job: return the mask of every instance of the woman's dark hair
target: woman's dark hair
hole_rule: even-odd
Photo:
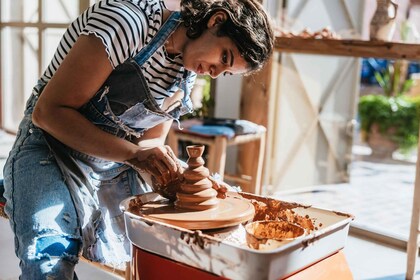
[[[260,69],[268,59],[273,51],[274,41],[274,35],[270,20],[260,3],[256,0],[181,0],[181,14],[184,24],[187,28],[187,36],[193,39],[199,37],[207,27],[207,22],[214,13],[218,11],[225,11],[228,17],[226,21],[221,24],[217,34],[219,36],[227,36],[232,39],[238,48],[240,53],[248,63],[250,67],[250,73]]]

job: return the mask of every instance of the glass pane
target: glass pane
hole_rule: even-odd
[[[2,78],[1,76],[2,85],[3,107],[2,109],[5,128],[16,131],[18,124],[23,116],[23,112],[26,100],[30,95],[33,87],[38,79],[38,58],[37,60],[38,42],[37,29],[33,28],[15,28],[5,27],[1,33],[2,62],[1,67]]]
[[[47,28],[44,33],[44,43],[43,56],[42,69],[44,70],[50,63],[54,55],[61,38],[64,33],[66,29],[60,28]]]
[[[43,13],[44,17],[43,21],[47,23],[69,23],[76,19],[79,14],[79,0],[43,0]]]
[[[17,22],[15,21],[22,22],[38,22],[38,1],[32,0],[1,0],[1,17],[3,22]]]

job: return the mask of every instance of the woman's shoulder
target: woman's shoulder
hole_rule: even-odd
[[[99,9],[106,10],[119,10],[140,15],[145,15],[149,18],[157,17],[161,17],[164,9],[166,9],[165,3],[161,0],[103,0],[93,5]]]
[[[166,8],[164,2],[161,0],[131,0],[134,2],[138,2],[139,8],[148,15],[149,25],[151,29],[152,33],[154,33],[159,29],[163,22],[163,17],[164,11]],[[155,34],[151,34],[149,35],[153,35]]]
[[[112,64],[114,68],[139,52],[153,37],[160,28],[162,24],[162,16],[165,6],[161,0],[101,0],[89,8],[81,17],[83,22],[87,19],[84,27],[81,32],[83,34],[95,34],[102,39]]]
[[[163,0],[129,0],[129,2],[135,3],[142,9],[150,13],[151,14],[156,13],[161,14],[163,8],[165,8],[165,5]]]
[[[126,16],[136,14],[140,16],[143,15],[149,18],[162,16],[162,12],[165,7],[165,3],[161,0],[103,0],[96,3],[91,7],[91,11],[94,13],[106,12],[110,13],[115,12],[125,13]]]
[[[111,17],[115,21],[119,21],[123,24],[128,23],[127,27],[140,27],[143,33],[145,33],[150,36],[158,30],[162,24],[163,11],[167,8],[162,0],[103,0],[95,4],[90,17],[101,16]],[[144,40],[143,43],[147,43]]]

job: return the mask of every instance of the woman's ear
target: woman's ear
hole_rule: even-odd
[[[212,15],[208,21],[207,26],[207,28],[210,28],[222,23],[226,21],[227,19],[227,15],[225,11],[217,11]]]

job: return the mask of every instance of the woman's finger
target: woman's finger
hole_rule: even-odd
[[[155,156],[152,155],[148,157],[149,158],[145,161],[142,161],[140,165],[142,169],[143,169],[147,172],[153,177],[155,177],[158,184],[163,185],[165,184],[164,179],[161,172],[157,166],[156,165],[156,164],[158,161]]]
[[[176,161],[167,153],[165,153],[164,156],[163,162],[165,163],[167,167],[170,171],[171,173],[176,174],[178,171],[178,167]]]
[[[158,150],[160,151],[155,155],[160,159],[161,164],[160,166],[157,166],[162,173],[162,174],[167,182],[171,181],[173,179],[177,178],[178,169],[177,166],[176,162],[168,153],[168,152],[167,148],[163,147],[164,148]],[[170,178],[165,177],[167,176]]]
[[[172,177],[170,169],[169,170],[167,166],[164,162],[164,160],[162,160],[156,159],[153,163],[155,167],[158,171],[163,181],[163,184],[166,185],[170,182]]]
[[[183,173],[183,169],[180,164],[178,159],[175,155],[171,148],[169,146],[165,145],[166,150],[168,155],[175,164],[176,169],[174,171],[176,172],[171,173],[172,175],[172,180],[176,180],[180,179],[180,175]]]

